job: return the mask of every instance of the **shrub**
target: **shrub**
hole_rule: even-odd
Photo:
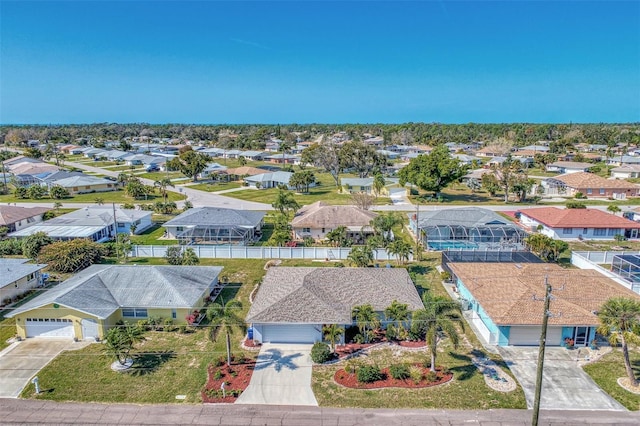
[[[57,216],[55,211],[50,211],[52,210],[45,212],[43,215],[43,221],[46,221],[54,218]]]
[[[322,364],[322,363],[326,362],[332,358],[332,354],[329,345],[325,343],[321,342],[316,342],[313,346],[311,352],[311,358],[314,363]]]
[[[586,209],[586,205],[584,203],[573,201],[567,201],[565,205],[567,209]]]
[[[411,366],[409,369],[409,373],[412,380],[417,384],[421,382],[423,378],[423,372],[421,368],[417,366]]]
[[[124,209],[128,209],[132,210],[135,209],[135,205],[131,203],[125,203],[120,206]]]
[[[345,267],[344,263],[340,262],[338,262],[333,266],[338,267]]]
[[[353,338],[353,342],[357,344],[361,344],[364,343],[365,340],[363,335],[361,334],[356,334]]]
[[[442,271],[440,275],[441,275],[441,280],[447,282],[449,282],[450,281],[452,277],[450,272],[446,271]]]
[[[584,199],[586,198],[582,192],[576,192],[574,196],[577,199]]]
[[[21,241],[14,238],[0,241],[0,256],[15,255],[22,255],[22,245]]]
[[[167,318],[165,319],[164,320],[164,330],[169,332],[174,331],[173,320],[172,318]]]
[[[431,383],[436,381],[437,379],[437,373],[433,371],[429,371],[429,372],[425,374],[425,379],[429,382]]]
[[[214,374],[214,379],[217,380],[221,379],[223,376],[223,374],[221,370],[216,370],[216,372]]]
[[[390,376],[391,375],[394,379],[403,380],[404,380],[410,377],[410,375],[409,368],[404,364],[394,364],[389,367]]]
[[[344,370],[349,374],[354,374],[356,371],[359,363],[355,360],[352,359],[345,362],[344,366]]]
[[[178,327],[178,332],[181,334],[185,334],[187,331],[187,325],[183,324],[180,324]]]
[[[381,372],[378,366],[372,365],[365,365],[358,368],[356,376],[358,382],[365,383],[371,383],[382,379],[383,377]]]

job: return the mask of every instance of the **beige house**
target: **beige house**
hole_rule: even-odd
[[[30,259],[23,258],[19,259],[13,258],[0,258],[0,271],[3,271],[0,275],[0,306],[4,306],[16,301],[21,296],[42,284],[42,277],[41,270],[47,266],[46,264],[33,264],[27,263]]]
[[[216,295],[221,289],[217,279],[223,267],[194,266],[93,265],[76,275],[12,311],[5,316],[15,318],[17,334],[23,338],[32,337],[48,337],[86,339],[103,338],[107,330],[121,320],[132,323],[152,317],[173,320],[174,324],[187,324],[187,317],[202,309],[207,298]]]
[[[71,195],[86,193],[115,191],[118,185],[114,182],[106,179],[85,175],[86,176],[74,176],[62,179],[52,182],[52,186],[60,186],[68,190]]]
[[[341,226],[345,226],[347,231],[347,237],[357,244],[363,243],[366,238],[374,233],[369,223],[378,215],[376,213],[358,208],[354,206],[344,205],[329,205],[321,201],[305,206],[298,211],[291,223],[293,231],[294,238],[300,240],[306,237],[310,237],[317,241],[326,239],[326,234]]]

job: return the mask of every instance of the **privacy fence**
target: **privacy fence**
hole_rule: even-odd
[[[193,249],[199,258],[236,259],[293,259],[316,260],[346,260],[352,248],[312,247],[281,247],[253,246],[223,245],[188,245],[180,247]],[[132,248],[132,257],[150,257],[155,258],[164,257],[169,246],[165,245],[137,245]],[[388,253],[386,249],[377,249],[373,251],[374,260],[385,261],[396,260],[396,256]]]

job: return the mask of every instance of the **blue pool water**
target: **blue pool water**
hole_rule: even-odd
[[[478,244],[470,242],[462,241],[432,241],[427,243],[429,248],[430,249],[439,251],[451,249],[478,249]]]

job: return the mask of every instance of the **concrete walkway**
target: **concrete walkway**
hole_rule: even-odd
[[[64,350],[77,350],[89,344],[88,342],[74,342],[70,339],[31,338],[23,341],[15,343],[0,354],[0,398],[17,398],[33,376],[37,374],[40,370]],[[46,387],[45,382],[40,385]]]
[[[558,347],[547,347],[546,349],[541,397],[541,409],[576,410],[616,410],[625,411],[626,409],[597,386],[593,381],[579,366],[575,358],[577,351],[571,351]],[[537,365],[538,347],[518,347],[511,346],[497,348],[522,387],[524,391],[528,407],[532,409],[534,402],[536,371]]]
[[[307,406],[317,406],[318,404],[311,388],[312,364],[310,354],[312,345],[282,344],[264,344],[257,359],[256,367],[253,373],[250,384],[237,400],[236,404],[302,405]]]

